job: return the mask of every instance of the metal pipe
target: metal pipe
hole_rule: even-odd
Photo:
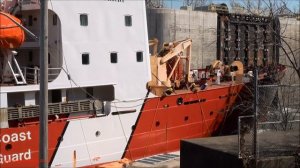
[[[42,0],[40,1],[41,5],[40,14],[41,18],[40,23],[40,64],[41,69],[40,90],[40,95],[39,99],[40,103],[40,115],[39,119],[40,123],[39,134],[39,166],[40,168],[44,168],[48,167],[48,0]]]
[[[254,166],[256,168],[257,166],[257,158],[258,160],[257,151],[257,126],[258,106],[258,64],[258,49],[258,26],[255,26],[255,33],[254,52],[254,112],[253,110],[254,116],[253,124],[254,136],[253,145],[254,153],[254,157],[255,161]]]
[[[253,122],[254,134],[253,149],[255,162],[254,164],[255,168],[256,168],[258,156],[257,155],[257,124],[258,108],[257,110],[258,102],[258,73],[257,66],[255,65],[254,72],[254,118]],[[257,63],[253,63],[255,64],[256,64]]]
[[[261,88],[265,88],[272,87],[270,88],[275,87],[299,87],[300,85],[300,84],[296,84],[286,85],[279,85],[276,84],[272,85],[260,85],[257,87]]]

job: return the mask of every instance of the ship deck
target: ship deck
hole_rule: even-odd
[[[241,85],[245,84],[243,83],[231,82],[231,81],[229,82],[223,82],[220,84],[209,84],[208,87],[207,85],[205,89],[201,90],[200,86],[196,86],[197,91],[204,91],[217,89],[227,87]],[[179,90],[175,90],[173,94],[179,94],[189,93],[193,92],[189,89],[181,89]]]
[[[167,168],[179,168],[180,166],[180,151],[176,152],[175,152],[163,154],[153,156],[145,158],[135,161],[128,166],[128,168],[148,168],[152,167]]]

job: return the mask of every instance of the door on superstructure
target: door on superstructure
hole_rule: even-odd
[[[53,90],[52,89],[51,94],[52,103],[60,103],[62,101],[61,96],[61,90]]]

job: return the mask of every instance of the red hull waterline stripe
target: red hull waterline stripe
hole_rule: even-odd
[[[142,108],[136,123],[132,128],[133,130],[125,151],[122,157],[134,160],[161,153],[176,151],[180,149],[180,140],[183,139],[203,137],[209,136],[219,128],[227,114],[227,113],[233,106],[238,94],[244,85],[234,85],[210,90],[200,91],[196,93],[188,93],[172,95],[162,98],[151,98],[146,100]]]

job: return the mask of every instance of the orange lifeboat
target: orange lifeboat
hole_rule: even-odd
[[[10,48],[8,49],[16,48],[20,47],[23,42],[24,42],[25,36],[24,31],[14,22],[21,23],[21,21],[17,18],[16,17],[6,13],[2,12],[0,12],[0,48]]]

